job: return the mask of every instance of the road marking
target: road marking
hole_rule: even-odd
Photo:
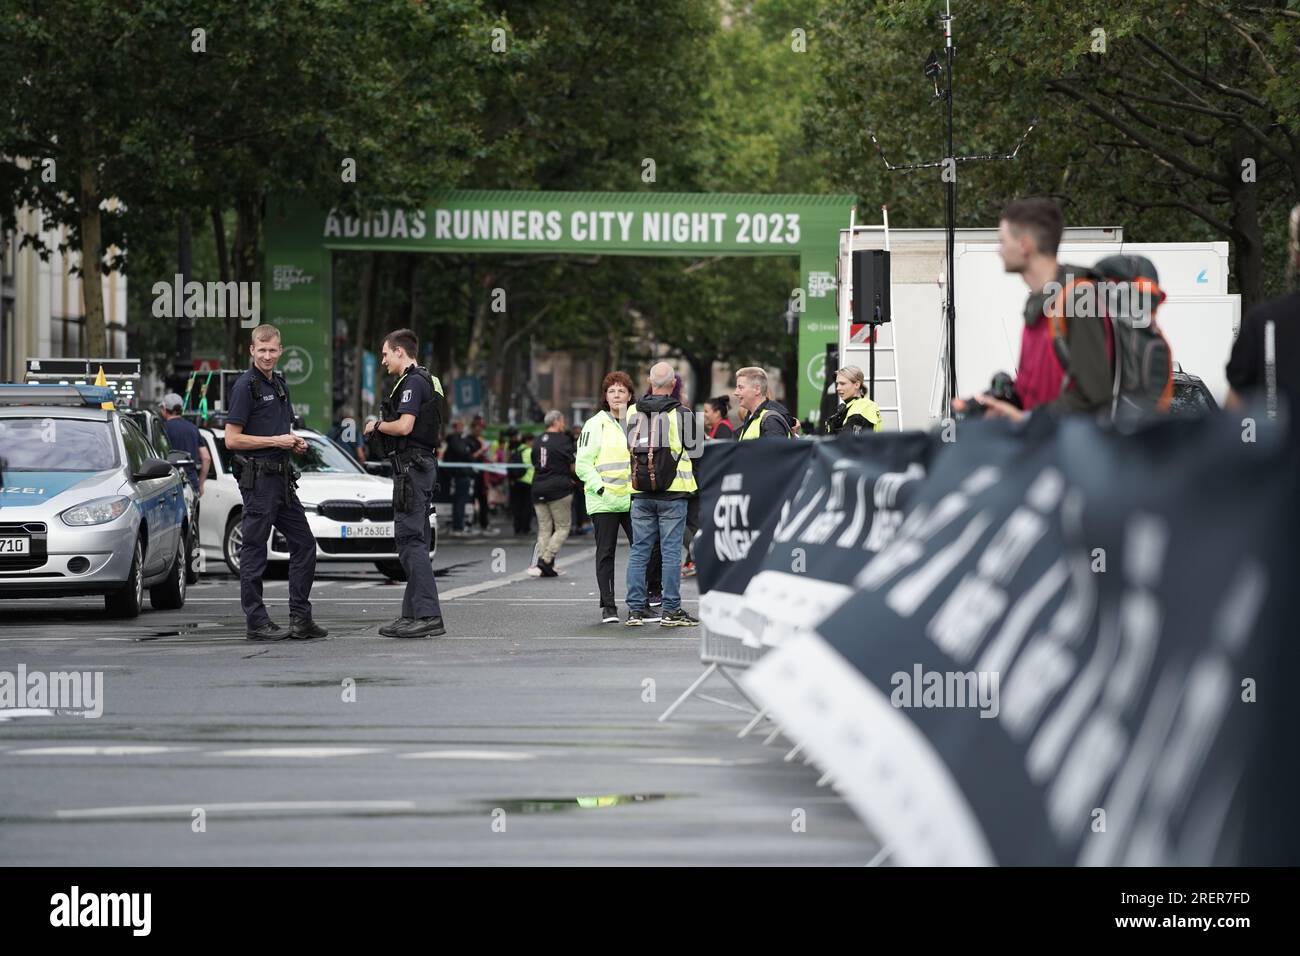
[[[207,756],[232,757],[263,757],[314,758],[355,756],[385,752],[384,748],[315,747],[314,747],[270,747],[266,748],[249,748],[210,752]]]
[[[399,754],[400,759],[435,759],[458,760],[509,761],[520,761],[536,759],[536,755],[522,752],[462,750],[441,750]]]
[[[440,600],[450,600],[471,595],[498,588],[514,582],[531,580],[530,576],[524,570],[511,575],[503,575],[500,579],[482,582],[472,585],[468,585],[450,590],[440,596]],[[555,567],[561,568],[595,557],[595,548],[588,548],[579,552],[560,559],[555,562]]]
[[[385,586],[384,584],[375,582],[364,582],[357,584],[352,584],[344,586],[344,590],[352,590],[376,588]]]
[[[55,815],[62,819],[98,819],[175,814],[189,816],[200,806],[206,813],[239,812],[267,812],[303,810],[410,810],[415,808],[414,801],[280,801],[268,802],[218,803],[107,807],[66,810],[58,810]]]
[[[7,708],[0,710],[0,721],[5,721],[17,718],[43,716],[56,716],[56,711],[50,709],[34,708]]]
[[[696,766],[712,766],[727,767],[768,763],[775,762],[764,758],[743,758],[731,759],[712,757],[675,757],[671,758],[640,758],[630,761],[636,763],[663,765]]]
[[[132,756],[191,751],[197,748],[186,747],[118,745],[108,746],[59,746],[19,749],[8,751],[12,755],[45,756]]]

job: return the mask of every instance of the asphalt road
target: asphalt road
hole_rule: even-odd
[[[863,865],[879,850],[874,838],[808,765],[783,761],[788,742],[763,747],[761,735],[737,739],[744,715],[692,700],[667,724],[655,719],[700,672],[698,630],[599,624],[591,538],[574,536],[560,554],[558,580],[526,577],[532,542],[508,537],[444,540],[435,563],[449,633],[433,640],[386,640],[375,629],[398,615],[403,585],[385,582],[369,564],[320,565],[312,595],[315,618],[332,632],[326,641],[256,644],[245,640],[236,579],[212,566],[180,612],[147,611],[133,622],[107,621],[99,598],[0,602],[0,671],[102,671],[103,717],[0,713],[0,865]],[[267,581],[268,606],[277,622],[287,625],[286,581]],[[684,581],[684,606],[694,611],[698,591]],[[739,700],[720,680],[713,693]],[[622,598],[623,550],[615,579]]]

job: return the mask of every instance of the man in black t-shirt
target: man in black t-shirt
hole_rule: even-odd
[[[172,448],[190,455],[191,463],[184,465],[183,469],[197,496],[202,496],[204,483],[208,474],[211,458],[204,441],[196,426],[181,415],[184,401],[179,394],[169,393],[164,396],[161,408],[162,427]]]
[[[571,497],[573,493],[573,472],[577,448],[565,429],[565,420],[562,412],[552,409],[544,418],[546,430],[535,442],[531,455],[535,471],[532,487],[532,497],[538,522],[537,563],[527,571],[532,576],[556,577],[559,573],[553,567],[556,554],[570,533],[571,519]]]

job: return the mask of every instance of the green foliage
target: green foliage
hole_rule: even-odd
[[[1234,271],[1246,304],[1281,287],[1286,212],[1300,197],[1300,20],[1294,3],[1196,0],[1133,0],[1120,6],[1101,0],[1065,4],[1018,0],[989,3],[953,2],[956,41],[955,154],[1008,153],[1031,119],[1041,120],[1015,163],[960,163],[957,182],[958,226],[991,226],[1006,199],[1027,194],[1055,196],[1074,225],[1122,225],[1131,241],[1231,240]],[[921,68],[929,51],[943,52],[939,0],[829,0],[821,16],[816,53],[821,83],[804,125],[827,165],[833,187],[857,192],[866,208],[888,202],[893,225],[934,226],[943,223],[943,191],[938,169],[890,173],[865,132],[872,127],[893,164],[939,159],[944,153],[943,110]],[[1254,157],[1260,167],[1257,184],[1241,183],[1239,159]],[[1104,30],[1105,52],[1094,52],[1099,30]]]

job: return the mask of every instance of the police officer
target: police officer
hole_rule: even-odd
[[[324,638],[328,632],[312,621],[309,597],[314,575],[316,543],[295,490],[297,473],[291,464],[289,452],[300,454],[308,448],[305,440],[291,432],[293,415],[287,384],[275,367],[283,351],[279,330],[268,323],[253,329],[250,350],[253,366],[235,380],[228,398],[224,441],[233,454],[243,501],[240,560],[240,599],[247,621],[247,639],[257,641]],[[263,602],[262,578],[267,564],[267,545],[273,524],[287,539],[290,553],[289,572],[290,628],[286,632],[272,621]]]
[[[367,423],[366,436],[380,438],[386,456],[394,463],[394,500],[396,543],[401,564],[407,579],[401,616],[379,630],[380,635],[401,638],[435,637],[445,633],[430,557],[429,507],[436,479],[436,451],[438,447],[443,392],[440,383],[414,361],[419,348],[415,334],[407,328],[391,332],[383,341],[381,361],[388,373],[399,378],[381,407],[382,421]]]

